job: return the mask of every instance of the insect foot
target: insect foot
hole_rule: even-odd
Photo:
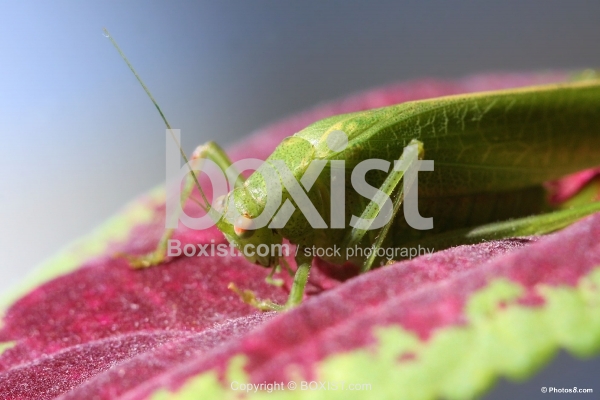
[[[142,255],[137,256],[123,253],[118,253],[114,256],[117,258],[122,258],[126,259],[131,268],[136,269],[143,269],[151,267],[156,266],[165,262],[166,260],[164,251],[162,249],[158,249],[161,251],[155,251]]]
[[[257,298],[253,291],[246,289],[242,290],[237,287],[234,283],[229,283],[228,288],[237,294],[241,299],[245,303],[249,305],[262,311],[284,311],[292,307],[287,305],[280,305],[273,302],[269,300],[262,300]]]

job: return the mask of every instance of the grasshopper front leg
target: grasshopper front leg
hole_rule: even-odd
[[[289,296],[284,308],[285,309],[292,308],[302,303],[304,294],[304,290],[308,281],[309,274],[312,262],[312,257],[307,257],[302,255],[302,249],[299,249],[298,254],[296,257],[297,268]]]
[[[298,249],[296,260],[297,267],[288,299],[284,305],[281,305],[269,300],[262,300],[256,297],[252,291],[248,290],[240,290],[235,284],[230,283],[228,288],[238,294],[244,302],[262,311],[284,311],[292,308],[302,303],[305,288],[307,283],[312,262],[312,257],[304,256],[302,249]]]
[[[182,209],[188,199],[190,199],[194,187],[197,186],[203,195],[202,190],[199,185],[195,171],[201,170],[202,164],[205,159],[211,160],[224,171],[225,171],[233,164],[223,149],[217,144],[211,141],[196,148],[192,155],[190,162],[191,171],[186,177],[181,199],[181,203]],[[139,269],[158,265],[166,261],[168,244],[173,235],[175,230],[171,228],[166,230],[160,240],[155,250],[143,255],[135,256],[124,254],[118,255],[126,258],[132,267]],[[244,178],[238,173],[238,178],[235,183],[236,187],[243,184]],[[204,207],[201,203],[192,198],[192,200],[197,201],[200,205]],[[209,208],[211,204],[207,204]]]

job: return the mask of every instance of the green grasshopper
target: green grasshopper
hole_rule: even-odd
[[[206,212],[213,213],[218,228],[235,247],[281,244],[284,239],[297,246],[295,259],[297,266],[288,300],[284,305],[258,299],[250,292],[231,287],[248,303],[262,310],[279,310],[294,307],[302,301],[315,249],[340,248],[343,252],[322,257],[325,261],[338,265],[350,263],[366,271],[386,261],[376,250],[424,243],[438,250],[460,244],[480,242],[486,240],[548,233],[564,227],[587,215],[600,210],[600,201],[570,209],[549,212],[542,183],[600,164],[600,78],[590,71],[565,83],[444,97],[404,103],[382,108],[335,116],[318,121],[283,141],[266,160],[266,164],[283,163],[299,183],[315,160],[327,161],[327,166],[309,180],[314,181],[305,194],[324,221],[328,221],[341,205],[331,200],[333,176],[343,178],[343,226],[313,229],[307,216],[297,207],[283,226],[274,227],[278,214],[266,226],[256,227],[252,224],[265,209],[267,185],[272,180],[283,179],[283,175],[254,173],[245,180],[239,176],[230,192],[211,207],[203,192],[193,170],[186,180],[182,200],[186,201],[195,186],[201,191]],[[434,161],[434,171],[420,173],[418,180],[418,211],[435,221],[432,229],[414,230],[398,212],[409,192],[405,188],[409,170],[426,158]],[[352,172],[363,160],[376,159],[388,161],[390,170],[371,170],[366,175],[366,184],[380,191],[370,199],[358,193],[352,184]],[[192,164],[198,165],[205,159],[213,160],[224,172],[232,164],[223,149],[212,141],[197,148],[192,157]],[[155,251],[139,257],[128,256],[132,267],[141,268],[161,264],[166,258],[168,241],[173,236],[173,228],[165,232]],[[283,258],[276,254],[258,255],[245,256],[251,262],[272,269],[271,274],[282,265],[289,270]],[[376,229],[370,229],[381,213],[384,198],[393,199],[388,222]],[[106,32],[159,111],[169,130],[169,125],[152,96],[116,43]],[[284,187],[281,204],[287,200],[296,207],[295,198]],[[233,220],[225,216],[234,207],[240,217]],[[348,256],[345,249],[370,250]],[[350,226],[353,216],[362,218],[363,222]],[[341,173],[339,166],[331,161],[344,161]],[[391,168],[402,164],[405,168]]]

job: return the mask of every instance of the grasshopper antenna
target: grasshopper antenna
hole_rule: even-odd
[[[181,145],[175,136],[170,125],[158,104],[147,87],[142,80],[134,68],[107,29],[103,27],[104,36],[108,38],[111,42],[134,75],[158,111],[173,139],[178,146],[181,154],[193,177],[193,179],[201,194],[202,198],[206,204],[197,203],[207,212],[211,207],[210,203],[207,199],[203,191],[196,175],[189,162],[189,160],[184,151]]]

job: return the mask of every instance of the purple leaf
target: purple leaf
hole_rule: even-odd
[[[296,365],[307,379],[318,377],[317,366],[328,357],[378,346],[372,328],[396,326],[413,333],[425,343],[441,330],[471,324],[464,310],[473,295],[497,279],[504,278],[525,288],[518,302],[524,308],[541,307],[546,301],[540,285],[576,285],[600,263],[600,215],[592,216],[559,233],[539,239],[514,239],[456,248],[396,264],[355,277],[355,271],[330,266],[317,260],[311,276],[310,297],[299,307],[285,314],[261,313],[244,304],[227,286],[231,281],[241,288],[254,290],[259,297],[283,302],[287,296],[286,287],[280,288],[264,283],[268,271],[239,257],[177,257],[159,267],[138,271],[130,269],[124,259],[113,257],[118,251],[136,255],[154,249],[164,227],[164,204],[152,205],[153,221],[120,227],[99,255],[78,263],[78,269],[42,284],[12,304],[5,312],[0,340],[15,343],[0,355],[0,397],[42,399],[145,398],[161,388],[177,389],[191,378],[214,369],[223,378],[233,356],[246,355],[246,371],[251,382],[287,380],[289,366]],[[266,158],[281,139],[326,116],[430,97],[561,81],[565,73],[545,74],[480,75],[454,82],[428,80],[389,86],[330,103],[265,128],[231,150],[233,160],[248,156]],[[182,243],[226,243],[218,230],[195,231],[181,227],[175,235]],[[592,173],[555,185],[558,198],[562,199],[592,177]],[[405,354],[397,363],[413,360],[413,355]],[[197,211],[195,204],[187,204],[189,213]],[[151,204],[143,197],[139,204]]]

